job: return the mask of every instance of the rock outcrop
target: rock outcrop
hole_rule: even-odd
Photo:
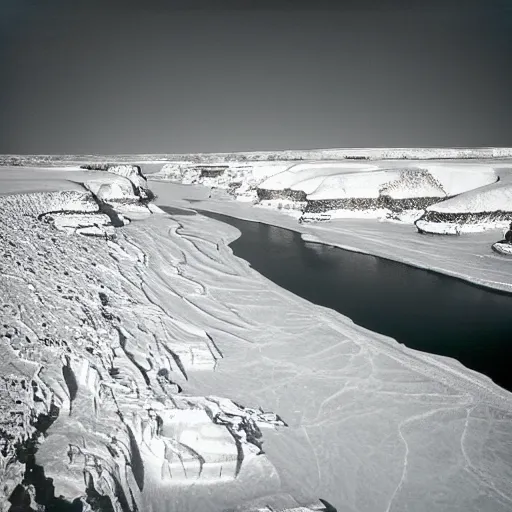
[[[420,216],[422,211],[430,205],[446,199],[447,193],[433,175],[426,170],[420,169],[407,169],[403,170],[379,170],[348,174],[327,178],[315,192],[307,196],[307,204],[302,217],[302,221],[313,220],[322,220],[323,216],[335,217],[356,216],[370,216],[378,218],[400,219],[412,216]]]
[[[504,241],[500,241],[498,242],[497,242],[492,245],[492,249],[496,252],[500,254],[509,255],[507,256],[512,256],[512,244]]]

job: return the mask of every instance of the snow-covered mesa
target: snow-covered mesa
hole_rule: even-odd
[[[449,234],[455,234],[475,232],[491,229],[506,228],[512,220],[512,179],[506,179],[497,183],[479,188],[437,204],[428,207],[424,215],[416,222],[416,226],[422,231],[430,233]]]
[[[259,185],[259,189],[280,190],[288,189],[305,191],[309,200],[353,198],[376,198],[383,195],[398,199],[417,197],[449,197],[495,182],[497,178],[493,168],[483,165],[479,166],[467,164],[455,165],[425,163],[419,168],[398,166],[388,168],[365,164],[341,163],[318,164],[313,163],[293,166],[287,170],[268,179]]]
[[[332,218],[350,216],[360,213],[367,216],[372,215],[378,218],[388,218],[393,217],[398,220],[408,219],[408,213],[416,212],[420,214],[425,207],[480,186],[495,182],[497,178],[493,169],[483,166],[467,166],[463,167],[426,165],[422,168],[397,168],[373,170],[328,176],[318,184],[317,188],[306,196],[307,202],[303,218],[315,218],[315,214],[326,213]]]

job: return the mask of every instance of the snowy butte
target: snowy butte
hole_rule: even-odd
[[[228,244],[239,235],[234,228],[200,215],[168,215],[156,206],[141,167],[123,163],[98,170],[0,169],[2,186],[0,228],[1,393],[0,510],[197,511],[329,510],[350,511],[510,510],[512,506],[512,396],[489,379],[449,359],[417,352],[354,324],[350,319],[301,299],[269,282],[232,254]],[[338,162],[304,162],[251,160],[249,155],[235,162],[209,160],[168,163],[151,178],[161,204],[184,206],[185,188],[168,180],[224,189],[226,204],[240,198],[247,213],[286,204],[292,222],[361,215],[408,224],[415,231],[450,231],[456,212],[460,224],[488,228],[487,222],[503,223],[511,220],[497,199],[491,211],[477,207],[487,197],[508,193],[505,170],[489,164],[453,164],[447,172],[431,161],[405,165],[403,161]],[[18,181],[21,172],[33,178]]]

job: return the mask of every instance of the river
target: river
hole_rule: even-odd
[[[322,244],[304,242],[299,233],[265,224],[237,219],[219,214],[199,212],[240,229],[242,236],[230,244],[235,255],[249,262],[254,269],[283,288],[316,304],[330,308],[350,318],[356,323],[371,330],[391,337],[411,348],[434,354],[455,358],[467,367],[486,375],[503,388],[512,391],[512,374],[508,365],[512,360],[512,296],[488,290],[458,279],[381,258],[345,250]]]

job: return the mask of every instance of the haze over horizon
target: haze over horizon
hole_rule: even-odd
[[[43,5],[35,0],[4,0],[0,7],[0,56],[5,79],[1,94],[0,154],[109,154],[215,152],[342,147],[456,147],[511,146],[512,91],[512,8],[507,0],[467,1],[463,10],[455,0],[433,0],[427,4],[414,0],[292,1],[175,0],[167,2],[97,2],[50,0]]]

